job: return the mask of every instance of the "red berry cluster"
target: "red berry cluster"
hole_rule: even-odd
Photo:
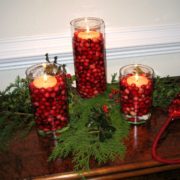
[[[78,37],[78,36],[79,31],[74,33],[73,42],[74,61],[75,69],[76,81],[77,89],[78,93],[84,98],[89,98],[101,93],[103,93],[106,89],[106,78],[105,61],[104,40],[104,39],[101,33],[98,38],[88,39],[83,39]]]
[[[45,132],[52,131],[63,128],[68,122],[68,112],[67,93],[65,80],[63,76],[58,75],[57,77],[56,75],[57,83],[54,87],[46,88],[36,88],[33,83],[32,81],[29,85],[29,86],[31,97],[32,102],[35,109],[35,119],[38,129],[43,131]]]
[[[150,112],[150,108],[152,104],[152,99],[153,85],[153,81],[150,79],[148,79],[148,84],[146,85],[142,85],[139,87],[137,87],[134,83],[130,85],[127,82],[127,78],[131,76],[132,76],[132,74],[128,74],[130,75],[125,76],[120,79],[120,94],[121,108],[122,112],[126,115],[128,115],[131,117],[140,117],[146,115]]]
[[[109,110],[108,106],[104,104],[102,107],[103,112],[108,113],[109,111]]]
[[[117,89],[111,89],[111,91],[108,96],[109,96],[109,98],[114,100],[115,103],[119,104],[120,102],[120,96],[119,98],[120,91]]]
[[[180,93],[176,96],[175,100],[174,98],[170,105],[168,111],[170,116],[174,116],[178,115],[179,118],[180,116]]]
[[[66,74],[66,78],[68,79],[72,79],[72,78],[71,74]]]

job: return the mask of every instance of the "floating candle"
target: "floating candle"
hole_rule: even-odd
[[[55,77],[53,76],[49,76],[51,75],[43,74],[45,75],[36,78],[33,82],[34,86],[37,88],[45,88],[54,87],[57,83],[57,81]]]
[[[94,39],[99,38],[100,34],[100,33],[96,31],[92,31],[86,30],[88,31],[79,32],[78,37],[82,39]]]
[[[147,77],[136,74],[135,75],[129,76],[127,79],[128,86],[129,85],[134,84],[138,87],[141,87],[143,85],[147,85],[149,80],[148,79]]]

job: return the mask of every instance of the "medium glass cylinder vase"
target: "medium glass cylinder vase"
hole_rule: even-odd
[[[76,87],[78,92],[81,97],[86,98],[90,98],[102,93],[106,90],[106,65],[105,42],[105,32],[104,34],[105,27],[104,22],[102,19],[96,18],[86,17],[88,18],[81,18],[72,20],[70,24],[71,24],[72,35],[73,53],[75,70],[76,80]]]
[[[29,87],[32,104],[34,108],[35,117],[35,121],[37,126],[38,132],[45,133],[50,133],[62,128],[67,125],[68,121],[68,102],[65,74],[57,68],[54,64],[48,63],[44,63],[42,64],[37,64],[28,68],[26,71],[26,75],[29,81]]]
[[[153,69],[147,66],[139,64],[131,64],[133,65],[128,65],[121,68],[120,71],[120,81],[119,79],[120,85],[120,96],[121,110],[128,122],[132,124],[140,124],[144,123],[150,118],[151,114],[152,99],[153,89],[153,81],[154,73]]]

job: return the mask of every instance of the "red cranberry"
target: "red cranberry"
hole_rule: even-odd
[[[130,74],[126,76],[121,78],[119,84],[120,84],[121,106],[122,112],[127,115],[134,116],[142,116],[147,114],[148,113],[151,106],[152,100],[152,93],[153,85],[150,79],[149,82],[147,85],[143,85],[140,87],[138,87],[134,84],[128,85],[127,82],[127,78],[130,76],[132,76],[132,74]]]
[[[73,35],[78,37],[73,38],[73,44],[74,58],[75,72],[77,79],[76,78],[77,89],[80,95],[83,97],[87,98],[92,97],[105,91],[106,87],[106,80],[104,63],[105,59],[104,58],[105,56],[103,51],[102,51],[104,44],[104,40],[102,37],[99,41],[98,39],[93,42],[91,40],[87,39],[88,40],[79,38],[77,32]],[[99,45],[97,42],[100,41]],[[99,87],[98,89],[98,85],[100,85]]]
[[[32,84],[30,83],[29,87],[30,87],[31,98],[35,109],[35,118],[38,128],[46,132],[49,131],[56,130],[65,126],[68,122],[68,108],[67,99],[66,88],[64,79],[60,76],[56,76],[58,82],[56,86],[55,87],[44,89],[46,88],[37,88]],[[62,119],[58,119],[59,115],[63,116],[62,117]],[[63,124],[61,123],[61,125],[56,125],[62,122],[63,118]],[[64,95],[62,97],[61,93],[62,94]]]

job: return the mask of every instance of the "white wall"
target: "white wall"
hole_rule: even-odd
[[[180,13],[179,9],[180,5],[180,0],[90,0],[28,0],[0,0],[0,86],[0,90],[4,89],[9,83],[13,81],[17,75],[25,76],[25,69],[30,65],[38,62],[44,58],[44,54],[48,52],[54,55],[59,55],[63,61],[63,63],[67,63],[71,73],[73,69],[72,53],[70,37],[70,20],[80,17],[87,16],[99,17],[104,19],[106,25],[107,49],[107,61],[108,79],[110,80],[111,74],[118,71],[121,66],[132,63],[137,63],[146,64],[154,68],[157,75],[165,76],[167,75],[176,76],[180,75],[179,69],[180,65]]]
[[[23,0],[0,0],[0,20],[1,24],[0,33],[0,38],[5,38],[21,36],[40,35],[44,34],[65,33],[69,32],[69,23],[72,19],[83,16],[93,16],[102,18],[105,20],[107,28],[137,26],[146,26],[168,24],[173,24],[180,23],[180,13],[179,9],[180,5],[180,0],[90,0]]]

